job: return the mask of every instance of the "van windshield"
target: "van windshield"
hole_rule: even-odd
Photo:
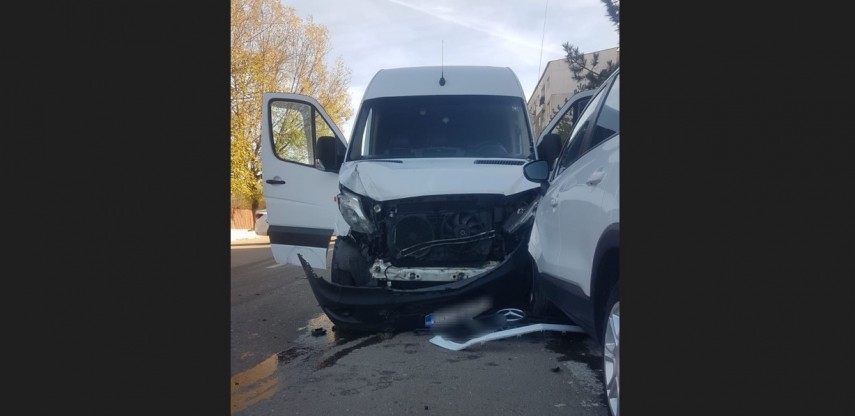
[[[357,119],[348,152],[348,160],[392,158],[425,158],[456,157],[528,159],[531,154],[531,138],[527,120],[525,104],[520,97],[473,95],[441,95],[437,96],[414,96],[378,98],[364,101]]]

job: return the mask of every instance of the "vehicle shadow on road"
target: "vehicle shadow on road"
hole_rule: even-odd
[[[230,247],[268,247],[270,244],[269,238],[265,237],[260,237],[256,238],[231,241]]]

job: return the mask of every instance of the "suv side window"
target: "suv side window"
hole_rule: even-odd
[[[589,147],[593,148],[603,141],[611,137],[620,131],[619,121],[619,73],[612,84],[596,122]]]
[[[596,109],[604,95],[604,90],[600,90],[589,102],[585,109],[580,116],[575,125],[570,139],[565,146],[558,158],[554,171],[554,178],[581,156],[582,144],[585,134],[591,122]]]

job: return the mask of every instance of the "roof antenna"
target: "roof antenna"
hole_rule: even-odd
[[[441,67],[441,77],[439,81],[439,86],[444,86],[446,82],[445,78],[444,77],[444,40],[442,40]]]
[[[539,77],[541,73],[542,56],[543,52],[543,44],[545,37],[545,33],[546,21],[548,16],[547,12],[548,8],[548,0],[546,0],[545,11],[544,21],[543,28],[542,38],[540,54],[538,73]]]

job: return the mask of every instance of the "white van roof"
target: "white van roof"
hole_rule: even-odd
[[[403,68],[384,69],[377,72],[368,86],[362,100],[383,97],[435,95],[495,95],[520,97],[525,101],[524,92],[518,79],[511,69],[506,67],[478,66],[428,66]],[[440,85],[440,77],[445,78],[445,85]]]

